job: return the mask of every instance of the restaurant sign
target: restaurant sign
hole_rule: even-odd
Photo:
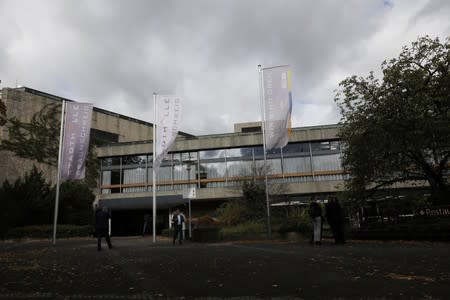
[[[450,205],[445,205],[447,206],[439,206],[425,207],[419,208],[417,214],[418,216],[429,217],[450,217]]]

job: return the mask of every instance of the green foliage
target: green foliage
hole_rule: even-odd
[[[5,235],[5,239],[21,239],[26,238],[47,239],[51,239],[53,234],[53,225],[35,225],[31,226],[17,227],[15,228],[9,229]],[[77,225],[59,225],[57,229],[57,237],[61,238],[76,237],[87,237],[91,235],[93,231],[92,226],[88,225],[81,226]]]
[[[5,109],[5,114],[3,115],[1,103],[0,104],[0,127],[3,121],[8,129],[8,133],[9,139],[3,140],[0,146],[0,150],[10,151],[19,157],[33,160],[53,166],[57,166],[59,144],[60,126],[61,104],[55,103],[45,105],[41,110],[34,114],[30,122],[23,122],[15,117],[6,120],[6,106]],[[96,156],[95,147],[102,144],[101,141],[91,137],[88,155],[86,161],[86,178],[83,180],[92,188],[97,187],[97,180],[99,176],[99,167],[100,163]]]
[[[221,205],[216,211],[216,213],[219,219],[224,225],[231,226],[236,225],[242,222],[251,221],[259,221],[263,220],[265,216],[266,206],[264,185],[251,181],[243,182],[242,188],[243,194],[243,198],[229,201]]]
[[[0,127],[5,125],[7,122],[7,116],[6,118],[7,109],[5,104],[0,98]]]
[[[429,183],[435,202],[448,202],[450,198],[448,186],[449,180],[448,176],[450,151],[450,37],[443,44],[437,39],[421,37],[409,47],[404,47],[398,58],[382,63],[383,80],[376,79],[372,71],[367,78],[351,76],[340,83],[341,89],[336,95],[335,99],[342,112],[340,137],[345,144],[343,161],[346,171],[351,175],[346,184],[352,198],[363,198],[377,189],[398,182],[425,180]]]
[[[24,178],[19,178],[12,184],[6,180],[0,188],[0,236],[3,236],[10,228],[21,227],[30,225],[53,224],[55,196],[56,187],[51,188],[44,178],[41,172],[34,166],[30,172],[25,174]],[[92,223],[92,203],[94,200],[94,195],[86,184],[81,181],[68,181],[61,184],[60,191],[60,199],[58,224],[72,224],[83,225]]]
[[[244,218],[246,210],[245,206],[243,205],[241,201],[233,202],[235,201],[228,201],[230,202],[223,203],[216,211],[216,212],[219,217],[221,223],[227,226],[231,226],[236,225],[244,221]]]
[[[59,141],[61,106],[58,104],[48,104],[33,116],[30,123],[23,122],[15,117],[7,120],[7,124],[9,139],[3,141],[0,145],[0,150],[5,150],[13,152],[19,157],[31,159],[54,166],[57,164]]]
[[[246,208],[246,214],[244,217],[248,220],[260,220],[264,218],[266,209],[265,190],[264,184],[254,181],[248,181],[243,183],[242,189],[243,193],[243,198],[244,204]]]
[[[290,214],[285,218],[280,218],[274,219],[274,225],[278,227],[278,233],[294,232],[307,233],[309,234],[312,230],[311,219],[308,213],[308,209],[305,207],[298,210],[291,211],[294,212]]]
[[[83,225],[92,223],[93,215],[92,204],[95,199],[94,195],[86,183],[78,180],[71,181],[66,181],[61,184],[60,189],[59,208],[58,223],[63,224],[72,224]],[[56,196],[56,186],[54,186],[49,197],[54,200]]]
[[[221,231],[222,239],[229,240],[229,239],[250,238],[256,238],[267,235],[267,226],[265,223],[253,221],[242,223],[234,226],[226,227],[222,228]]]
[[[50,186],[45,181],[41,172],[34,166],[30,173],[26,173],[23,179],[18,178],[12,186],[7,180],[0,189],[1,208],[0,215],[0,231],[4,232],[9,228],[18,226],[22,226],[34,224],[51,223],[51,215],[48,210],[50,203],[48,197],[50,193]]]

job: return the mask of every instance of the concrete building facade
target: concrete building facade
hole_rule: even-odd
[[[166,220],[171,207],[187,203],[186,192],[195,189],[195,198],[191,200],[193,217],[197,217],[215,210],[221,203],[242,197],[241,185],[244,181],[257,179],[263,167],[263,156],[261,122],[235,124],[235,133],[195,136],[180,132],[168,155],[162,163],[159,173],[156,190],[158,202],[157,208],[162,211]],[[97,147],[97,153],[101,166],[97,195],[97,200],[100,205],[108,206],[118,215],[122,214],[122,223],[142,223],[138,221],[125,220],[129,218],[134,219],[152,210],[152,124],[112,112],[94,107],[92,122],[91,136],[102,140],[104,145]],[[344,175],[341,162],[340,142],[337,137],[338,125],[331,125],[303,128],[293,128],[288,145],[281,150],[272,151],[267,154],[269,187],[278,187],[278,192],[271,194],[272,201],[306,201],[313,195],[326,195],[342,190]],[[1,99],[6,107],[6,118],[16,118],[23,122],[28,122],[49,105],[61,106],[63,100],[73,101],[26,87],[20,88],[5,88],[1,90]],[[42,171],[48,182],[54,183],[56,179],[56,167],[19,157],[8,151],[1,151],[0,170],[0,182],[6,180],[12,181],[28,172],[34,164]],[[0,129],[0,142],[8,139],[8,124]],[[124,229],[130,234],[130,228]]]
[[[151,123],[129,117],[116,113],[94,107],[92,118],[92,124],[91,137],[95,137],[106,143],[118,143],[151,140],[154,126]],[[0,98],[6,108],[6,119],[16,118],[22,122],[30,122],[33,117],[43,111],[50,105],[61,106],[58,108],[59,114],[63,100],[68,101],[72,100],[53,95],[26,87],[18,88],[4,88],[0,90]],[[54,183],[56,179],[56,167],[34,161],[35,160],[21,158],[8,151],[0,151],[0,182],[6,180],[13,181],[27,172],[35,165],[41,170],[49,181]],[[0,143],[4,140],[9,139],[8,132],[8,125],[0,127]],[[76,100],[79,102],[89,102],[89,98],[85,101]],[[59,136],[54,136],[57,141]]]
[[[185,210],[189,201],[194,219],[205,214],[213,214],[221,203],[242,197],[242,182],[261,179],[264,163],[262,140],[262,134],[255,129],[245,133],[245,123],[235,127],[242,131],[233,133],[184,137],[177,138],[160,168],[156,186],[158,222],[167,227],[171,207],[183,205]],[[321,200],[344,189],[344,173],[341,161],[341,144],[337,137],[338,125],[293,128],[287,147],[267,152],[268,181],[271,202],[307,203],[313,195]],[[120,218],[127,219],[128,228],[123,230],[130,230],[133,217],[152,212],[152,141],[145,142],[120,143],[97,148],[97,153],[101,163],[100,192],[97,197],[98,204],[111,208]],[[195,198],[188,200],[186,194],[195,188]],[[258,123],[250,123],[251,128],[257,128]],[[134,224],[137,229],[139,224]]]

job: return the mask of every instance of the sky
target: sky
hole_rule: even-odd
[[[397,57],[403,46],[409,45],[420,36],[428,35],[443,40],[450,35],[450,1],[446,0],[328,0],[189,0],[39,0],[0,0],[0,88],[24,86],[77,101],[93,103],[97,107],[153,123],[153,94],[176,94],[183,97],[182,131],[197,135],[227,133],[233,131],[233,123],[261,121],[261,110],[258,89],[258,65],[265,67],[290,64],[293,76],[292,87],[293,102],[292,121],[293,127],[312,126],[338,123],[341,115],[333,99],[340,82],[350,75],[367,76],[371,70],[379,77],[381,64],[384,60]]]

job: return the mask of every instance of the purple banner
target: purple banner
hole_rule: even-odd
[[[83,179],[85,176],[85,162],[89,147],[89,142],[93,105],[89,103],[66,102],[66,110],[64,126],[64,131],[63,146],[61,166],[61,180],[70,179]]]

